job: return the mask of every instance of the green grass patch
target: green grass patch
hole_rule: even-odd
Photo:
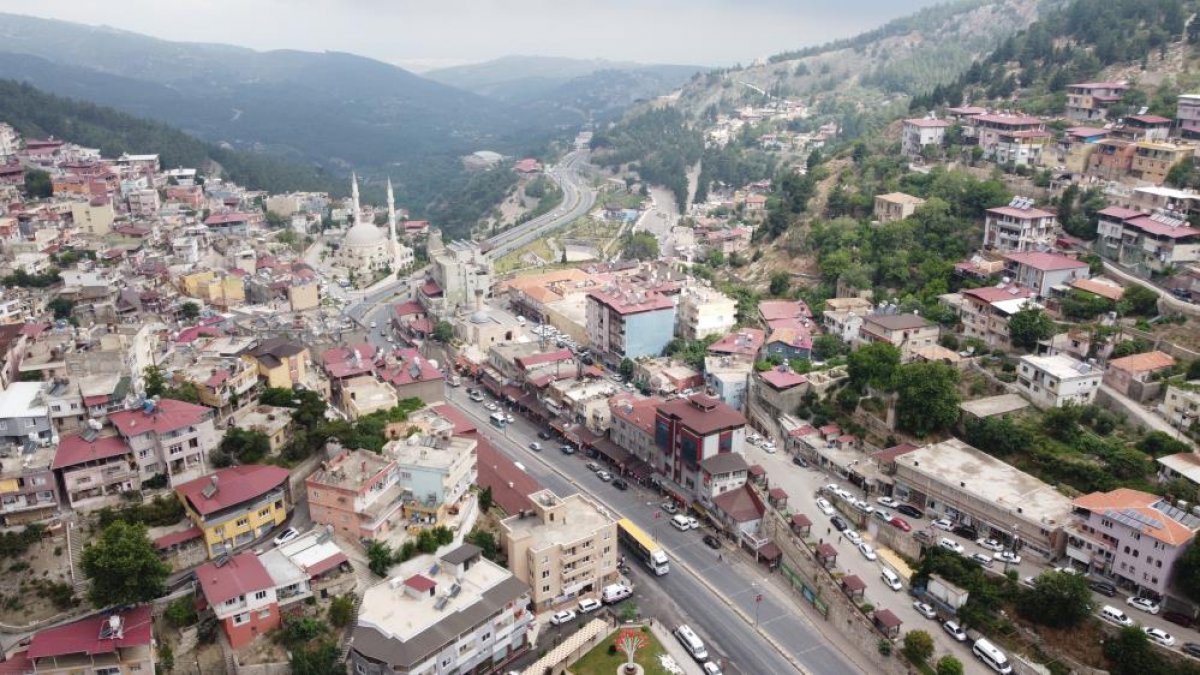
[[[610,654],[610,647],[614,645],[621,632],[620,630],[599,644],[573,665],[569,670],[576,675],[614,675],[618,666],[626,663],[626,656],[619,651]],[[666,651],[651,632],[647,628],[644,634],[649,643],[637,654],[635,662],[644,667],[646,675],[672,675],[662,667],[658,657]]]

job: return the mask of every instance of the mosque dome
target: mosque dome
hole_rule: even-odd
[[[490,315],[483,309],[478,309],[470,316],[469,320],[475,324],[483,324],[491,321]]]
[[[382,245],[386,240],[386,236],[382,230],[369,222],[358,222],[348,230],[344,239],[344,245],[352,247],[370,247]]]

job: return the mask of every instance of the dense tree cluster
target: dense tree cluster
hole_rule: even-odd
[[[686,208],[688,199],[687,170],[701,158],[704,146],[703,137],[699,130],[690,125],[682,113],[674,107],[664,107],[643,112],[595,134],[590,145],[597,153],[595,160],[606,167],[616,168],[629,163],[643,181],[664,186],[671,191],[680,210]]]

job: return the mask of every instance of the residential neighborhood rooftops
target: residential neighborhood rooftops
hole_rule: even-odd
[[[150,645],[153,638],[151,605],[143,605],[118,613],[100,613],[59,626],[43,629],[33,635],[26,655],[31,659],[61,657],[80,654],[91,656],[112,653],[118,649]],[[118,636],[104,637],[105,627],[110,626],[112,616],[117,616],[121,629]]]
[[[224,564],[218,566],[215,561],[206,563],[197,568],[195,574],[204,595],[210,606],[217,607],[231,599],[273,587],[272,579],[256,554],[251,551],[245,551],[228,559]]]
[[[653,291],[610,289],[593,289],[588,292],[588,296],[609,307],[614,311],[620,314],[632,314],[670,309],[674,309],[674,303],[669,297]]]
[[[747,356],[754,356],[759,352],[765,340],[764,331],[756,328],[742,328],[721,338],[709,346],[708,352],[712,354],[733,354]]]
[[[727,452],[714,455],[704,460],[700,464],[701,468],[706,472],[713,475],[717,475],[739,471],[748,471],[749,466],[742,455],[734,452]]]
[[[1186,543],[1193,538],[1200,525],[1200,519],[1174,507],[1160,496],[1128,488],[1120,488],[1107,492],[1096,492],[1076,498],[1073,505],[1122,523],[1167,544],[1178,546]]]
[[[258,498],[286,483],[290,474],[286,468],[263,465],[244,465],[220,469],[213,473],[179,485],[176,490],[200,516],[214,513],[231,506]]]
[[[913,118],[905,120],[905,123],[916,127],[933,128],[944,128],[950,126],[951,122],[947,120],[928,118]]]
[[[886,330],[907,330],[925,327],[932,324],[925,318],[916,314],[877,314],[864,317],[864,322],[876,325]]]
[[[1031,251],[1027,252],[1008,253],[1003,257],[1007,260],[1042,271],[1056,271],[1074,269],[1088,269],[1088,264],[1075,258],[1061,254],[1044,252]]]
[[[1115,301],[1120,300],[1123,295],[1124,289],[1115,283],[1093,278],[1094,279],[1078,279],[1071,282],[1071,286],[1080,290],[1104,297]]]
[[[744,426],[747,420],[740,412],[719,400],[703,394],[696,394],[686,398],[678,398],[662,403],[658,407],[658,414],[676,418],[685,426],[695,432],[706,435],[722,429]]]
[[[787,389],[807,383],[808,379],[805,375],[795,372],[786,366],[782,366],[759,373],[759,376],[762,380],[777,390]]]
[[[1028,364],[1061,380],[1070,379],[1093,374],[1098,374],[1102,371],[1087,364],[1063,354],[1054,355],[1026,355],[1021,357],[1021,361]]]
[[[1176,361],[1172,356],[1160,351],[1150,351],[1108,361],[1108,368],[1122,370],[1132,373],[1150,372],[1174,366]]]
[[[124,437],[133,437],[148,433],[163,434],[186,427],[193,426],[210,417],[212,413],[209,407],[171,399],[161,399],[149,407],[136,410],[123,411],[110,414],[109,419]]]
[[[1008,217],[1019,220],[1028,220],[1054,217],[1054,213],[1033,207],[1027,208],[1019,208],[1008,206],[987,209],[987,213]]]
[[[72,434],[62,438],[55,454],[52,468],[57,469],[65,468],[88,462],[131,454],[132,451],[124,439],[116,435],[96,437],[89,441],[78,434]]]

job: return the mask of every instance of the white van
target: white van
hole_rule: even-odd
[[[894,591],[900,591],[903,587],[899,576],[891,570],[886,568],[881,568],[881,577],[887,586]]]
[[[631,596],[632,590],[627,586],[623,584],[612,584],[605,587],[602,592],[602,601],[606,604],[614,604],[623,600]]]
[[[1108,605],[1104,605],[1099,612],[1100,617],[1105,620],[1120,626],[1127,627],[1134,625],[1133,620],[1128,617],[1123,611],[1115,607]]]
[[[676,514],[671,519],[671,524],[677,529],[681,531],[688,531],[691,527],[691,522],[688,517],[681,514]]]
[[[1008,675],[1012,672],[1012,668],[1005,654],[993,644],[984,638],[979,638],[974,644],[972,648],[973,654],[994,671],[1003,675]]]
[[[703,662],[707,660],[708,656],[704,643],[700,639],[689,626],[685,624],[678,627],[674,632],[675,636],[696,661]]]

